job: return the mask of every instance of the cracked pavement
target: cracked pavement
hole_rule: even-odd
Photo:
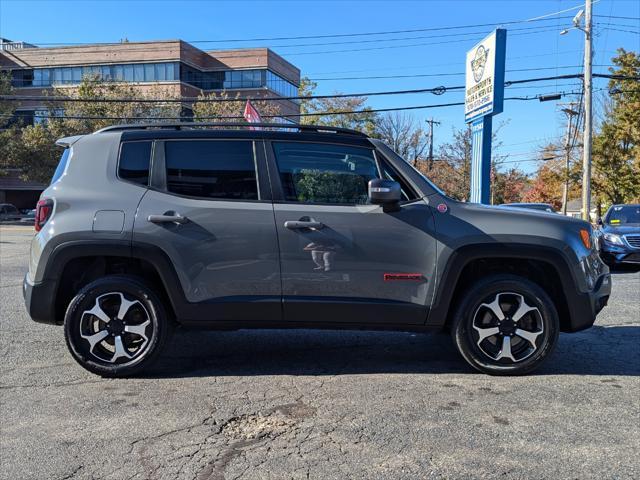
[[[640,272],[615,273],[611,301],[592,329],[574,334],[562,334],[556,351],[542,368],[528,377],[497,378],[473,372],[456,353],[448,336],[381,332],[282,331],[177,332],[162,360],[147,376],[133,379],[101,379],[81,369],[66,351],[61,327],[36,324],[28,318],[22,302],[21,281],[27,266],[31,228],[0,226],[0,479],[183,479],[196,480],[284,478],[302,479],[387,478],[640,478]]]

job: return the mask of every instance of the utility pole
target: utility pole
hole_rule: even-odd
[[[582,192],[582,218],[590,222],[591,196],[592,128],[592,0],[586,0],[585,5],[585,24],[584,29],[585,37],[584,60],[584,129],[583,152],[583,169]]]
[[[565,164],[564,181],[562,197],[562,214],[566,216],[567,212],[567,208],[569,187],[570,156],[572,147],[571,142],[571,137],[572,117],[580,114],[571,108],[576,104],[574,103],[568,103],[566,108],[561,109],[567,116],[567,126],[565,144]],[[577,129],[577,123],[576,125],[576,131]]]
[[[584,77],[583,81],[584,95],[584,119],[583,142],[583,166],[582,189],[582,218],[590,222],[591,196],[592,126],[592,16],[592,8],[593,0],[585,0],[585,9],[579,11],[573,19],[573,28],[583,31],[585,35],[584,60]],[[560,32],[560,35],[565,35],[572,29],[565,29]],[[581,25],[581,21],[584,14],[584,26]]]
[[[440,125],[440,122],[434,121],[432,117],[431,119],[425,121],[429,125],[429,142],[428,165],[428,171],[432,170],[434,160],[433,153],[434,140],[433,131],[433,125]]]

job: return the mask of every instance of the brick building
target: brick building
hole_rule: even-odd
[[[100,80],[131,83],[137,91],[145,92],[158,85],[173,97],[188,98],[196,97],[201,93],[226,91],[232,96],[270,97],[274,98],[297,96],[301,70],[267,48],[209,51],[199,49],[181,40],[95,44],[49,48],[39,48],[31,44],[0,39],[0,71],[10,71],[15,95],[39,97],[43,95],[54,86],[73,90],[86,75],[97,76]],[[19,208],[34,208],[35,202],[44,186],[21,181],[16,171],[0,172],[0,202],[12,202]],[[43,122],[49,114],[43,101],[27,100],[19,104],[15,114],[27,123]],[[297,101],[281,100],[279,104],[283,122],[297,122],[297,117],[286,117],[300,113],[300,106]],[[192,115],[190,102],[186,101],[182,105],[182,114],[187,120]]]
[[[86,75],[97,76],[100,80],[130,83],[141,91],[148,91],[151,86],[161,86],[172,95],[178,97],[196,97],[202,92],[218,92],[224,90],[234,97],[238,92],[243,96],[288,97],[296,95],[300,80],[300,70],[283,58],[266,48],[208,51],[201,50],[181,40],[142,42],[127,42],[111,44],[93,44],[48,48],[39,48],[29,44],[0,39],[0,70],[11,70],[12,82],[18,95],[40,96],[53,86],[73,89]],[[32,122],[40,121],[47,116],[46,108],[37,101],[25,101],[18,107],[19,114]],[[283,99],[279,102],[285,121],[287,115],[293,115],[300,112],[299,102]],[[190,114],[190,104],[185,101],[183,112],[187,118]],[[295,117],[287,120],[295,121]]]

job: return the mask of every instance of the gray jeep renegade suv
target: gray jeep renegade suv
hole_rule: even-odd
[[[588,222],[520,209],[496,208],[451,200],[382,142],[350,130],[308,126],[284,126],[276,130],[244,128],[238,125],[117,125],[86,135],[58,140],[65,150],[52,182],[39,200],[28,274],[23,282],[27,311],[35,321],[63,325],[70,353],[84,368],[104,376],[128,376],[139,372],[158,357],[174,325],[220,329],[265,328],[383,329],[409,331],[450,330],[457,349],[470,365],[489,374],[508,375],[529,373],[549,356],[561,331],[572,332],[590,327],[607,302],[611,287],[608,270],[599,257]]]

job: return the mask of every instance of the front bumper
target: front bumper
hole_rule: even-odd
[[[597,315],[607,304],[611,291],[611,276],[608,272],[601,275],[596,281],[592,290],[586,293],[573,292],[574,298],[567,298],[571,321],[563,331],[573,332],[585,329],[591,327],[595,321]]]
[[[602,247],[600,254],[603,260],[610,264],[640,264],[640,251],[636,249],[627,248],[623,246],[612,246],[607,244]]]
[[[55,310],[55,303],[57,286],[56,282],[49,280],[34,284],[30,282],[27,273],[23,281],[23,295],[27,312],[33,320],[40,323],[57,324],[62,323],[56,321]]]

